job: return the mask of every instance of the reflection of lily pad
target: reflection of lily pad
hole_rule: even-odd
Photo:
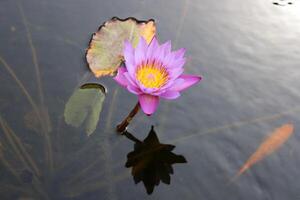
[[[81,125],[85,122],[85,130],[88,135],[92,134],[95,130],[99,119],[102,108],[103,103],[105,98],[104,87],[100,85],[97,85],[100,87],[96,87],[96,84],[91,84],[91,88],[87,83],[81,89],[77,89],[70,98],[66,104],[64,113],[65,121],[66,123],[75,127],[79,127]]]
[[[135,46],[137,45],[139,40],[140,36],[144,37],[149,44],[155,34],[155,29],[156,31],[154,20],[144,21],[139,21],[134,18],[128,18],[123,20],[115,17],[110,20],[106,22],[101,26],[97,32],[93,34],[87,51],[86,58],[88,63],[91,70],[95,75],[97,77],[108,75],[113,75],[117,70],[123,60],[123,49],[124,41],[128,40]]]

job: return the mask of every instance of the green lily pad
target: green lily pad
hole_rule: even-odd
[[[93,34],[87,51],[86,53],[86,57],[89,67],[96,77],[99,77],[107,75],[114,75],[120,65],[123,61],[123,49],[125,40],[129,40],[135,47],[137,45],[140,37],[144,37],[149,44],[154,36],[156,31],[155,22],[151,19],[147,21],[140,21],[134,18],[120,19],[115,17],[110,20],[106,22],[99,28],[97,32]]]
[[[78,127],[84,124],[85,128],[85,131],[88,136],[92,134],[95,130],[97,126],[105,97],[105,90],[104,86],[94,83],[89,84],[84,84],[81,88],[76,90],[69,99],[65,106],[64,114],[65,122],[69,125],[74,127]]]

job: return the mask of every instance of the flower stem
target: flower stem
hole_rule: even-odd
[[[126,128],[129,124],[133,118],[138,112],[140,108],[140,106],[139,101],[132,110],[124,120],[118,125],[117,126],[117,132],[122,133],[124,132]]]

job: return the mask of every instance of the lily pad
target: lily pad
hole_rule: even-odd
[[[86,57],[89,67],[96,77],[99,77],[107,75],[114,75],[120,65],[123,61],[123,49],[125,40],[130,41],[134,47],[137,45],[141,36],[145,38],[149,44],[154,36],[156,31],[155,22],[151,19],[147,21],[140,21],[134,18],[120,19],[115,17],[110,20],[106,22],[99,28],[97,32],[93,34],[87,51],[86,53]]]
[[[81,88],[76,90],[72,95],[68,101],[65,106],[64,114],[65,122],[69,125],[74,127],[78,127],[84,124],[85,126],[85,131],[88,136],[92,134],[95,130],[97,126],[105,97],[105,90],[104,86],[94,83],[89,84],[84,84]]]

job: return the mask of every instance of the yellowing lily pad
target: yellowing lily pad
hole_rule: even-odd
[[[115,17],[110,20],[106,22],[101,26],[97,32],[93,34],[90,42],[89,47],[86,53],[86,57],[89,67],[96,77],[99,77],[107,75],[114,75],[123,60],[123,51],[125,39],[131,42],[133,46],[137,45],[141,36],[144,37],[149,44],[156,32],[155,22],[151,19],[147,21],[140,21],[134,18],[120,19]]]

